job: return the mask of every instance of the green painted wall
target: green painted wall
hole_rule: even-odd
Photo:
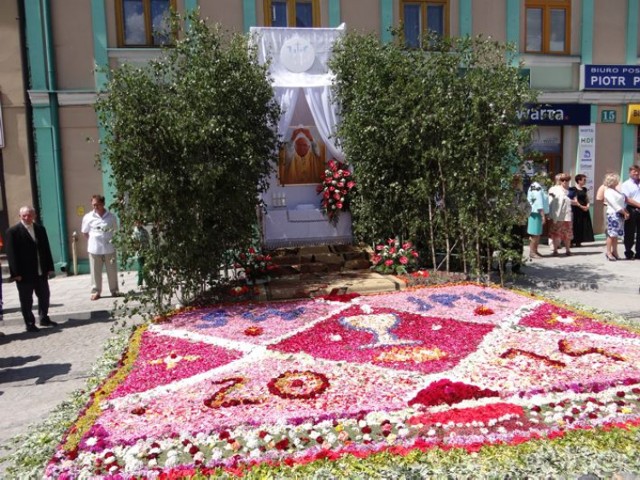
[[[459,33],[460,37],[469,36],[473,36],[472,15],[472,0],[459,0]]]
[[[591,64],[593,57],[593,46],[594,4],[593,0],[583,0],[581,5],[582,11],[581,47],[581,60],[582,64]]]
[[[108,57],[106,8],[105,0],[91,0],[92,27],[94,38],[94,62],[96,69],[94,74],[95,86],[96,91],[102,91],[108,82]],[[111,166],[102,154],[102,186],[107,206],[114,202],[116,195],[114,187],[109,183],[112,173]],[[101,140],[105,138],[105,132],[103,127],[99,123],[98,128],[98,133]]]
[[[329,6],[328,4],[329,14],[329,26],[333,28],[337,27],[341,24],[341,19],[340,0],[329,0]]]
[[[506,41],[515,45],[516,47],[516,52],[520,52],[520,19],[521,11],[520,0],[507,0],[506,9]],[[515,54],[512,60],[512,65],[518,65],[519,61],[519,55]]]
[[[381,21],[380,30],[380,37],[383,42],[388,42],[392,40],[392,35],[389,29],[393,27],[393,0],[380,0],[380,17]]]
[[[257,26],[256,0],[243,0],[243,27],[245,33],[249,32],[251,26]]]
[[[47,230],[56,270],[66,269],[69,257],[69,246],[67,233],[60,145],[58,106],[56,87],[54,48],[51,27],[50,0],[32,0],[24,3],[27,52],[27,62],[30,75],[29,91],[39,99],[32,102],[33,132],[34,137],[36,174],[40,212],[40,220]]]

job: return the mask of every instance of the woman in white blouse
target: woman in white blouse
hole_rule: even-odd
[[[604,197],[606,205],[607,225],[607,234],[606,245],[607,247],[606,256],[609,261],[616,261],[619,257],[617,251],[618,238],[624,237],[624,222],[630,216],[625,207],[626,203],[625,195],[615,189],[620,181],[620,176],[614,173],[610,173],[605,176],[603,184],[605,187]]]
[[[553,256],[558,255],[558,249],[561,243],[564,243],[567,257],[571,255],[570,246],[573,237],[572,226],[572,210],[571,206],[578,203],[576,199],[571,199],[568,195],[568,188],[571,177],[565,173],[558,173],[555,178],[557,184],[549,189],[549,212],[552,222],[549,229],[549,234],[552,240],[553,252]]]

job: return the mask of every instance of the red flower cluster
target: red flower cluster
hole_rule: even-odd
[[[271,393],[286,399],[311,399],[323,393],[329,387],[329,381],[325,375],[317,372],[292,370],[288,371],[273,379],[268,384],[268,388]]]
[[[409,405],[420,404],[427,406],[432,406],[444,404],[452,405],[460,402],[464,400],[499,396],[498,392],[488,389],[482,389],[476,386],[467,384],[460,382],[453,382],[447,379],[442,379],[432,383],[426,388],[417,393],[415,398],[409,401]]]
[[[356,183],[351,178],[351,173],[345,163],[332,159],[327,162],[328,167],[325,171],[324,175],[321,179],[321,184],[317,186],[317,190],[318,194],[322,194],[320,205],[328,219],[335,223],[339,212],[348,210],[351,195],[355,192]]]
[[[250,326],[244,330],[244,334],[248,336],[258,336],[262,335],[264,331],[261,327],[255,326]]]
[[[480,305],[474,309],[474,314],[480,316],[491,315],[495,313],[491,308],[481,305]]]

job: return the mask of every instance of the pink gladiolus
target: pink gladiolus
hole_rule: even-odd
[[[350,181],[348,183],[347,181],[347,186],[350,190],[351,189],[356,185],[354,181]]]
[[[407,242],[403,243],[402,247],[403,249],[407,249],[411,248],[412,245],[411,242]]]
[[[338,209],[342,209],[343,208],[343,204],[339,202],[337,204],[336,202],[336,206]]]
[[[399,258],[399,262],[404,265],[406,265],[408,262],[409,261],[407,257],[406,256],[402,256]]]
[[[395,239],[391,238],[390,237],[387,241],[387,244],[392,245],[395,243]]]
[[[386,266],[390,266],[394,264],[393,260],[389,259],[384,262]]]

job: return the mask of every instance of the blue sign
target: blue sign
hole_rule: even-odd
[[[583,90],[640,90],[640,66],[634,65],[584,65],[583,82]]]
[[[524,110],[517,114],[521,122],[526,125],[589,125],[591,122],[591,109],[589,104],[528,104]]]

